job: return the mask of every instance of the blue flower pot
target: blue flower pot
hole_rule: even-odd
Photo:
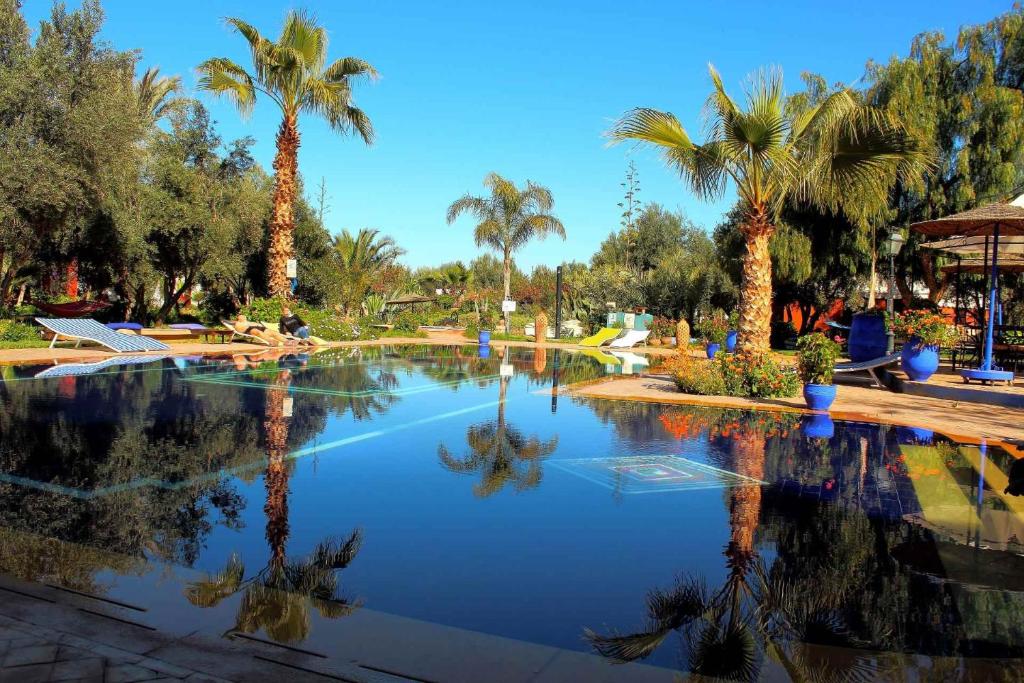
[[[706,347],[706,354],[709,359],[713,359],[721,349],[721,345],[717,343],[709,343]]]
[[[828,414],[822,413],[821,414],[805,415],[801,421],[801,430],[806,437],[830,439],[834,436],[835,428],[834,423]]]
[[[805,384],[803,388],[803,394],[806,404],[811,410],[820,411],[828,411],[835,399],[837,390],[835,385]]]
[[[939,350],[937,346],[931,345],[922,345],[919,339],[915,337],[903,345],[901,357],[901,368],[912,381],[925,382],[937,371],[939,364]]]
[[[730,329],[727,333],[725,344],[726,349],[727,353],[734,353],[737,341],[738,336],[738,332]]]
[[[491,339],[491,332],[488,330],[480,330],[478,334],[478,342],[481,346],[485,346],[489,344]]]
[[[848,338],[848,354],[852,362],[861,362],[875,359],[886,355],[888,341],[884,318],[878,315],[868,314],[858,314],[853,316]]]

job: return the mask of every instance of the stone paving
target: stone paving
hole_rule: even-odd
[[[221,683],[227,680],[168,663],[161,660],[136,654],[73,635],[56,631],[0,615],[0,683],[31,683],[51,681],[87,681],[99,683],[130,683],[138,681],[185,681]]]

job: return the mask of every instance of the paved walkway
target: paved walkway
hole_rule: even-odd
[[[972,441],[983,438],[995,441],[1011,442],[1024,440],[1024,410],[904,394],[863,386],[843,385],[838,387],[838,394],[831,413],[834,418],[871,421],[929,428],[965,441]],[[808,412],[802,397],[763,400],[727,397],[681,394],[667,377],[654,375],[643,377],[615,378],[588,384],[570,392],[576,395],[597,398],[767,410]]]

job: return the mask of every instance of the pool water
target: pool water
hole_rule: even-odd
[[[326,645],[317,637],[365,612],[380,613],[608,658],[749,681],[765,671],[820,671],[894,679],[1024,672],[1024,496],[1024,475],[1013,454],[992,444],[958,443],[930,431],[806,416],[573,398],[558,390],[614,371],[588,356],[565,351],[406,346],[331,350],[315,354],[155,359],[148,363],[6,368],[0,386],[0,573],[95,594],[126,596],[139,576],[172,570],[175,582],[160,584],[164,602],[174,619],[195,620],[213,609],[229,612],[233,630],[284,643]]]

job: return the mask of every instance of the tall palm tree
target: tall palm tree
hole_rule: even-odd
[[[181,91],[181,79],[179,75],[170,77],[160,76],[158,67],[149,67],[134,84],[136,98],[140,113],[149,123],[154,123],[170,112],[181,100],[175,96]]]
[[[228,18],[227,23],[249,43],[253,65],[252,74],[228,58],[208,59],[198,67],[200,88],[231,100],[243,116],[248,115],[255,105],[257,93],[263,93],[279,107],[283,116],[276,138],[277,149],[273,165],[275,177],[270,233],[268,290],[272,296],[288,296],[290,290],[286,273],[287,261],[294,257],[293,210],[298,184],[297,153],[300,142],[298,123],[301,112],[320,115],[337,132],[343,134],[357,133],[367,145],[373,141],[373,127],[367,115],[352,103],[352,80],[363,77],[376,78],[377,72],[370,64],[360,58],[344,57],[327,65],[327,33],[314,16],[300,10],[287,13],[281,34],[276,42],[265,37],[253,26],[238,18]]]
[[[342,289],[341,298],[346,314],[361,304],[379,273],[385,268],[393,264],[404,252],[390,236],[382,235],[376,229],[362,228],[354,236],[346,230],[334,238],[334,247],[336,260],[341,273]]]
[[[769,246],[779,214],[787,200],[807,201],[829,210],[841,210],[862,219],[868,207],[883,207],[892,183],[914,177],[927,166],[928,157],[895,119],[863,104],[856,92],[846,88],[808,98],[784,98],[780,70],[763,71],[752,79],[744,110],[727,94],[716,69],[709,67],[714,88],[707,102],[707,141],[695,144],[673,113],[640,107],[627,112],[608,133],[613,142],[634,140],[660,148],[666,163],[679,172],[687,186],[701,199],[713,200],[722,196],[731,180],[737,192],[746,218],[741,228],[746,244],[742,275],[738,347],[747,352],[767,352],[770,328],[772,285],[772,268]]]
[[[503,258],[504,300],[510,299],[510,286],[514,252],[521,248],[534,238],[543,239],[552,233],[565,240],[565,231],[561,221],[550,213],[553,207],[553,198],[549,189],[528,180],[525,189],[521,190],[512,182],[494,172],[484,178],[484,184],[490,191],[490,197],[480,197],[467,195],[453,202],[447,211],[447,222],[451,225],[462,213],[469,213],[478,220],[474,235],[476,244],[481,247],[486,246],[500,252]],[[509,311],[504,313],[506,334],[509,332]]]

